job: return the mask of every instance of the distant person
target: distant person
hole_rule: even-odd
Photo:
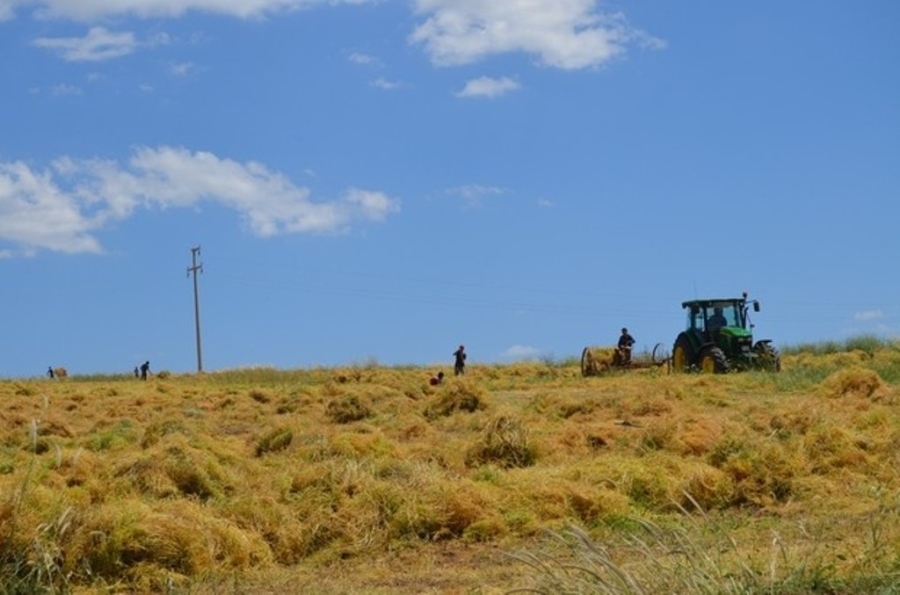
[[[629,333],[627,328],[623,327],[617,344],[617,348],[619,352],[622,363],[627,364],[631,362],[631,358],[632,348],[636,340]]]
[[[53,366],[49,367],[48,368],[47,373],[46,373],[49,378],[52,379],[55,377],[54,371],[52,367]]]
[[[723,327],[727,326],[727,321],[723,313],[723,308],[717,305],[714,309],[713,315],[708,319],[707,325],[709,330],[717,330]]]
[[[140,376],[139,366],[135,366],[133,371],[134,375],[135,378],[139,378]]]
[[[140,367],[140,375],[142,380],[147,380],[148,375],[150,372],[150,361],[145,361]]]
[[[436,386],[442,384],[444,373],[441,371],[436,374],[437,375],[432,375],[428,383],[432,386]]]
[[[464,345],[461,344],[457,350],[453,354],[455,359],[454,366],[454,372],[456,376],[463,375],[465,374],[465,363],[467,355],[466,356]]]

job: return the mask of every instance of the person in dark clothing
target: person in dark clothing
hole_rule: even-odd
[[[623,364],[629,364],[631,360],[632,347],[635,342],[634,338],[629,333],[627,329],[623,327],[617,344],[620,360]]]
[[[48,367],[47,374],[47,376],[51,379],[53,379],[55,376],[54,371],[52,367]]]
[[[145,361],[140,367],[141,379],[146,381],[150,370],[150,365],[149,361]]]
[[[429,384],[432,386],[436,386],[442,384],[444,374],[441,370],[437,375],[433,375],[429,380]]]
[[[133,373],[135,378],[140,378],[140,374],[139,367],[135,365]]]
[[[460,345],[458,349],[453,353],[454,358],[455,356],[454,371],[455,375],[465,375],[465,365],[466,355],[464,345]]]
[[[707,329],[711,331],[717,330],[728,325],[727,320],[724,315],[722,307],[718,306],[715,306],[713,312],[708,321],[707,325]]]

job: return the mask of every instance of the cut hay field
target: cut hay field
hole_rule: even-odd
[[[900,345],[880,344],[871,349],[820,353],[812,349],[790,351],[779,374],[667,375],[664,369],[581,377],[578,361],[470,367],[466,377],[429,387],[430,368],[370,366],[286,371],[253,369],[139,380],[127,376],[0,380],[0,593],[504,593],[523,588],[545,593],[809,593],[900,593]]]

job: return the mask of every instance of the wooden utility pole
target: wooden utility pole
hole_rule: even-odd
[[[202,363],[201,334],[200,327],[199,300],[198,289],[197,272],[203,270],[202,264],[197,264],[197,258],[200,252],[200,245],[191,248],[192,256],[192,266],[187,268],[187,273],[189,277],[193,274],[194,307],[195,317],[196,348],[197,352],[197,372],[203,372]]]

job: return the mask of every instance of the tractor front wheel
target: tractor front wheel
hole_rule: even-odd
[[[710,373],[721,374],[728,371],[728,364],[727,359],[723,351],[717,347],[708,347],[701,352],[700,359],[700,369],[702,373]]]

